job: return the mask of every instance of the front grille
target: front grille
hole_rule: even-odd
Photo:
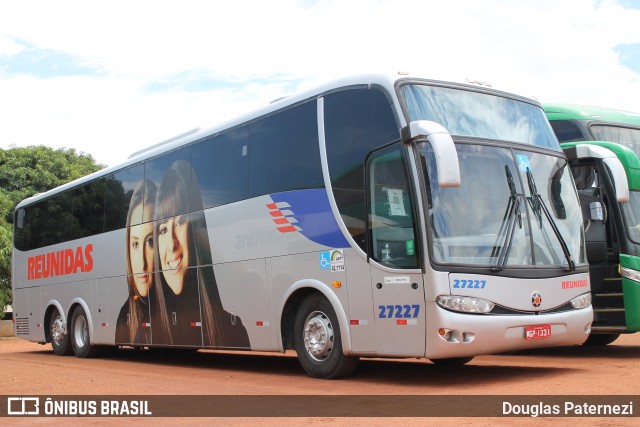
[[[494,308],[490,314],[503,315],[540,315],[557,313],[574,310],[570,302],[561,305],[550,309],[541,311],[525,310],[517,310],[502,306],[496,304]]]

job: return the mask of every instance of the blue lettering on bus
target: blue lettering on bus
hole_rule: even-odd
[[[417,318],[420,310],[420,305],[416,304],[408,305],[407,303],[403,305],[379,305],[378,308],[379,312],[377,317],[382,319],[387,318],[389,319],[394,318]]]
[[[484,289],[486,285],[486,280],[477,280],[471,279],[467,280],[463,279],[454,279],[453,288],[457,288],[460,289],[464,288],[469,289]]]

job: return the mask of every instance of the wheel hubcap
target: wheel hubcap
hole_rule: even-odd
[[[62,320],[61,316],[57,316],[53,321],[51,325],[51,339],[57,344],[61,343],[64,337],[64,324]]]
[[[324,313],[317,311],[313,311],[307,318],[305,322],[304,335],[304,341],[307,352],[315,361],[323,361],[329,357],[333,348],[334,342],[334,334],[332,325],[328,317]]]
[[[77,347],[83,347],[87,344],[88,340],[88,326],[86,321],[83,316],[78,316],[75,321],[74,328],[74,336]]]

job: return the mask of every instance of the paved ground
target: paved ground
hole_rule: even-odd
[[[336,381],[315,380],[306,376],[298,364],[294,353],[276,354],[237,353],[204,351],[188,354],[155,355],[148,351],[122,350],[107,357],[92,359],[54,356],[49,345],[43,346],[14,338],[0,338],[0,383],[7,394],[20,395],[158,395],[321,395],[541,395],[640,395],[640,333],[622,337],[612,345],[600,348],[570,347],[523,352],[515,354],[477,357],[467,366],[459,368],[443,368],[421,360],[363,360],[354,376],[348,379]],[[428,421],[433,425],[540,425],[568,426],[581,425],[637,425],[637,419],[603,418],[547,418],[543,419],[515,418],[486,419],[474,418],[338,418],[329,413],[319,413],[316,417],[267,419],[261,418],[109,419],[99,418],[65,419],[63,424],[88,425],[119,425],[123,423],[138,425],[307,425],[340,425],[359,426],[399,424],[404,426],[423,425]],[[40,418],[27,420],[12,418],[11,425],[60,425],[62,419]],[[635,410],[640,413],[640,397]]]

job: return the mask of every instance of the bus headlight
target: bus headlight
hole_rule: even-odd
[[[573,298],[570,302],[574,309],[579,309],[588,307],[591,303],[591,293],[586,293]]]
[[[436,298],[436,303],[442,307],[450,310],[468,313],[478,313],[483,314],[491,312],[496,304],[479,298],[464,296],[453,296],[443,295]]]
[[[634,281],[639,282],[640,282],[640,271],[624,267],[620,267],[620,272],[621,276]]]

